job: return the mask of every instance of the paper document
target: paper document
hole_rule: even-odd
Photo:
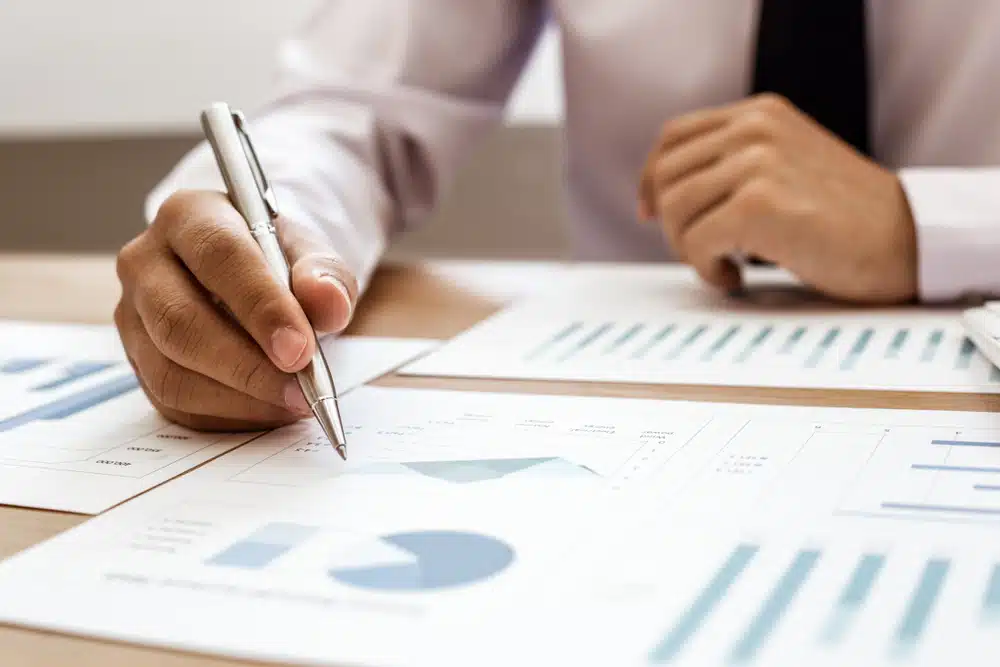
[[[1000,516],[1000,494],[987,489],[1000,474],[1000,417],[989,414],[803,408],[366,388],[343,400],[353,455],[345,465],[308,421],[268,434],[172,482],[0,565],[0,622],[253,659],[316,664],[518,664],[925,665],[949,655],[968,665],[991,664],[1000,649],[995,623],[1000,606],[1000,547],[994,538]]]
[[[792,300],[781,306],[765,299],[733,300],[700,307],[678,301],[673,283],[662,284],[645,276],[583,284],[556,297],[528,301],[501,312],[402,370],[402,374],[470,377],[673,384],[1000,393],[1000,374],[965,335],[957,312],[910,309],[860,309],[836,308]]]
[[[255,436],[250,434],[199,433],[170,423],[154,411],[140,390],[113,328],[4,322],[0,327],[0,504],[95,514],[174,477]],[[429,350],[434,343],[424,340],[345,338],[329,342],[330,359],[341,392],[370,380]]]

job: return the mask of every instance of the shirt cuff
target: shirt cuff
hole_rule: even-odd
[[[1000,169],[968,168],[908,168],[900,171],[898,175],[908,198],[916,228],[919,263],[919,294],[922,301],[933,302],[955,301],[959,299],[1000,295]]]

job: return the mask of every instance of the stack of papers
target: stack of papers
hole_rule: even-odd
[[[172,424],[157,414],[146,400],[120,346],[117,334],[111,327],[73,326],[7,322],[0,324],[0,504],[56,510],[94,515],[191,469],[260,434],[201,433]],[[344,338],[325,342],[341,391],[346,391],[394,369],[437,344],[427,340]]]

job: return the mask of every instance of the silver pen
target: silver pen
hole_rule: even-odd
[[[275,279],[291,290],[290,268],[281,248],[273,222],[278,215],[276,201],[248,134],[244,114],[232,110],[226,103],[215,103],[201,113],[201,123],[227,188],[230,200],[245,220],[253,237],[260,247]],[[317,339],[316,351],[309,365],[297,374],[297,380],[314,415],[328,438],[342,458],[346,459],[346,441],[335,387],[330,369]]]

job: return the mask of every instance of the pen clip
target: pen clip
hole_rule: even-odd
[[[232,111],[232,118],[240,139],[246,156],[263,201],[269,216],[272,220],[278,216],[277,203],[272,189],[265,175],[259,159],[246,127],[246,120],[244,114],[240,111]]]

